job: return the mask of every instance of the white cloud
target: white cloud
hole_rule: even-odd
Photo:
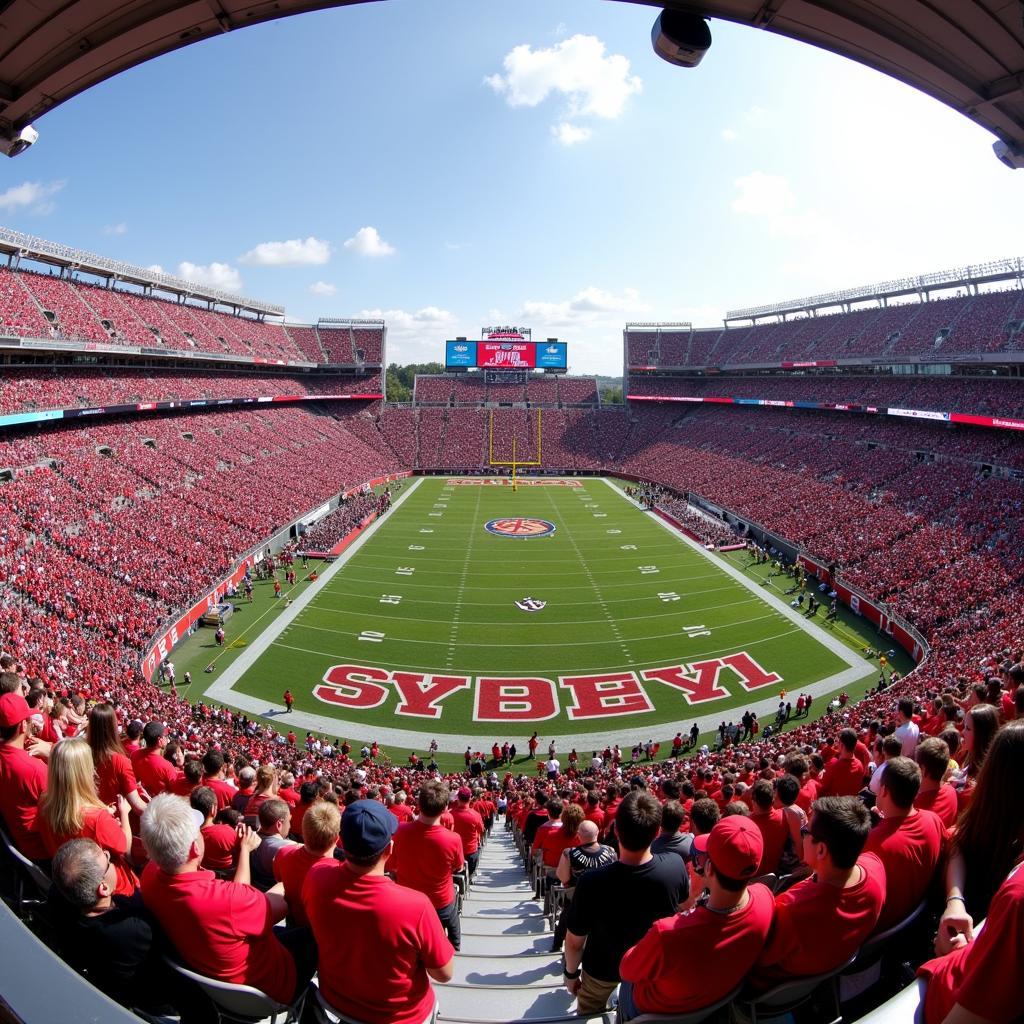
[[[328,242],[311,236],[305,239],[295,239],[260,243],[241,257],[240,262],[253,265],[268,266],[322,265],[328,263],[332,249]]]
[[[800,205],[787,179],[783,176],[767,174],[761,171],[755,171],[750,174],[735,180],[736,193],[731,205],[734,212],[751,217],[763,222],[775,236],[809,238],[814,237],[829,238],[833,230],[829,222],[812,210],[800,209]]]
[[[178,275],[187,281],[230,292],[239,293],[242,289],[242,281],[238,270],[225,263],[213,262],[207,265],[197,265],[187,261],[182,261],[178,266]]]
[[[721,130],[721,139],[729,142],[736,141],[739,137],[737,131],[728,127]]]
[[[377,229],[371,226],[364,226],[357,231],[354,236],[344,242],[344,247],[362,255],[377,257],[391,255],[396,251],[394,247],[382,239]]]
[[[573,125],[572,123],[563,121],[556,125],[552,125],[551,129],[552,133],[563,146],[570,146],[588,140],[592,134],[592,129]]]
[[[317,281],[308,287],[308,291],[314,295],[323,296],[333,296],[338,291],[335,285],[322,281]]]
[[[460,326],[459,319],[453,312],[431,305],[412,311],[397,309],[370,309],[361,311],[360,316],[369,319],[383,319],[387,326],[388,361],[403,364],[417,362],[444,361],[444,340],[459,335],[472,336],[467,330]]]
[[[127,230],[127,225],[123,221],[116,224],[106,225],[102,228],[102,234],[109,236],[118,236],[126,234]]]
[[[151,264],[146,267],[147,270],[153,273],[163,274],[167,272],[163,268],[161,264]]]
[[[485,77],[484,82],[497,93],[504,96],[509,107],[536,107],[553,94],[562,96],[567,101],[562,120],[551,128],[555,137],[566,146],[590,138],[590,131],[571,122],[581,117],[594,117],[612,121],[620,117],[630,96],[642,92],[642,79],[630,73],[630,61],[622,54],[607,54],[604,42],[595,36],[577,34],[550,47],[534,50],[528,43],[517,46],[503,58],[504,74],[498,73]]]
[[[527,300],[523,305],[524,316],[538,318],[548,324],[565,326],[591,322],[611,314],[621,319],[624,315],[636,315],[647,312],[649,307],[641,302],[636,289],[627,288],[619,295],[605,291],[594,286],[588,286],[569,299],[555,302],[549,301]]]
[[[60,180],[47,183],[33,182],[25,182],[20,185],[11,187],[0,194],[0,210],[10,212],[27,208],[32,213],[43,214],[51,213],[55,206],[51,198],[67,185],[65,181]]]

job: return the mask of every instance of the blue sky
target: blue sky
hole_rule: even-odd
[[[651,7],[594,0],[390,0],[281,20],[195,45],[120,75],[39,120],[40,143],[0,167],[0,224],[146,266],[154,265],[285,305],[290,319],[383,314],[389,324],[390,358],[401,362],[442,358],[444,339],[494,323],[517,323],[568,342],[572,371],[616,373],[621,369],[621,332],[625,321],[685,320],[714,325],[726,309],[1021,253],[1024,175],[996,162],[987,133],[930,98],[839,57],[745,28],[714,22],[714,46],[696,70],[675,69],[656,58],[650,46]]]

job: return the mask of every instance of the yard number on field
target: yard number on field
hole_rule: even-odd
[[[399,605],[402,598],[401,595],[385,594],[381,596],[379,603],[383,603],[395,605]]]
[[[711,635],[711,631],[702,624],[695,626],[683,626],[681,630],[686,633],[689,638],[693,638]]]
[[[374,631],[363,631],[359,636],[359,641],[382,642],[386,635],[382,632]]]
[[[681,598],[676,592],[659,592],[657,596],[663,602],[670,602],[679,601]]]
[[[660,571],[657,566],[651,565],[643,565],[638,567],[639,571],[643,574],[655,574]]]
[[[409,576],[413,574],[415,570],[414,567],[399,567],[395,570],[397,575]]]

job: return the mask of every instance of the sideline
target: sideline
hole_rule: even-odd
[[[222,678],[205,692],[222,703],[273,721],[276,728],[285,722],[297,732],[304,730],[331,737],[359,737],[392,747],[392,761],[403,764],[400,749],[425,751],[433,738],[443,753],[460,753],[468,746],[483,750],[497,737],[510,739],[520,731],[524,737],[535,729],[541,734],[544,722],[482,722],[474,733],[463,734],[392,728],[297,710],[286,714],[284,706],[234,690],[235,683],[320,589],[310,587],[283,616],[229,667]],[[768,697],[705,714],[685,714],[693,709],[684,704],[681,717],[671,721],[647,724],[642,713],[616,720],[613,728],[600,732],[542,734],[542,747],[553,739],[562,755],[575,746],[580,753],[617,743],[625,747],[630,743],[661,737],[663,746],[679,728],[685,732],[689,723],[696,722],[701,734],[713,732],[721,721],[749,709],[767,724],[772,724],[778,705],[777,691]],[[645,513],[682,543],[687,544],[788,619],[797,623],[850,667],[801,689],[817,697],[845,687],[867,675],[870,665],[821,628],[805,620],[780,599],[768,593],[728,563],[716,559],[699,544],[690,540],[654,513]],[[374,522],[320,578],[326,583],[388,517]],[[601,478],[620,499],[629,502],[628,497],[606,477]],[[418,477],[415,484],[393,505],[394,511],[425,478]]]
[[[205,690],[204,695],[221,702],[266,716],[284,713],[284,705],[267,705],[265,701],[246,697],[234,690],[234,686],[245,672],[255,663],[333,577],[362,547],[390,516],[386,514],[374,520],[321,574],[316,584],[310,586],[265,630],[247,646],[241,656],[233,662],[216,681]],[[424,478],[419,476],[391,506],[390,512],[399,508],[418,487]],[[257,711],[253,704],[258,705],[262,710]]]

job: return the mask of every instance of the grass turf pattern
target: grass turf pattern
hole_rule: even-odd
[[[530,721],[513,718],[507,727],[474,719],[480,677],[538,677],[549,680],[557,714],[536,721],[547,733],[587,733],[685,722],[708,713],[736,719],[745,707],[785,690],[793,693],[846,669],[847,664],[798,625],[725,573],[718,564],[640,511],[620,490],[594,478],[519,488],[474,483],[461,485],[443,477],[425,479],[280,634],[234,689],[278,703],[287,685],[303,710],[374,728],[389,727],[444,733],[510,734]],[[629,674],[671,667],[698,678],[692,666],[744,653],[783,680],[747,692],[731,667],[719,668],[712,691],[727,696],[689,705],[680,689],[658,680],[631,680]],[[400,701],[391,671],[464,678],[470,682],[438,700],[439,716],[432,719],[395,714]],[[355,708],[316,698],[332,690],[319,685],[335,666],[362,666],[376,675],[382,699],[378,706]],[[549,536],[512,539],[487,532],[489,520],[524,517],[546,520],[556,527]],[[589,718],[569,717],[577,689],[594,694],[609,713]],[[596,674],[620,676],[602,683],[564,685],[565,679]],[[528,597],[545,604],[540,611],[524,611],[516,604]],[[638,689],[652,708],[636,715]],[[335,668],[331,682],[351,683],[351,678]],[[352,696],[352,685],[339,686],[342,700]],[[404,684],[412,691],[418,678],[410,675]],[[864,661],[865,677],[874,670]]]

